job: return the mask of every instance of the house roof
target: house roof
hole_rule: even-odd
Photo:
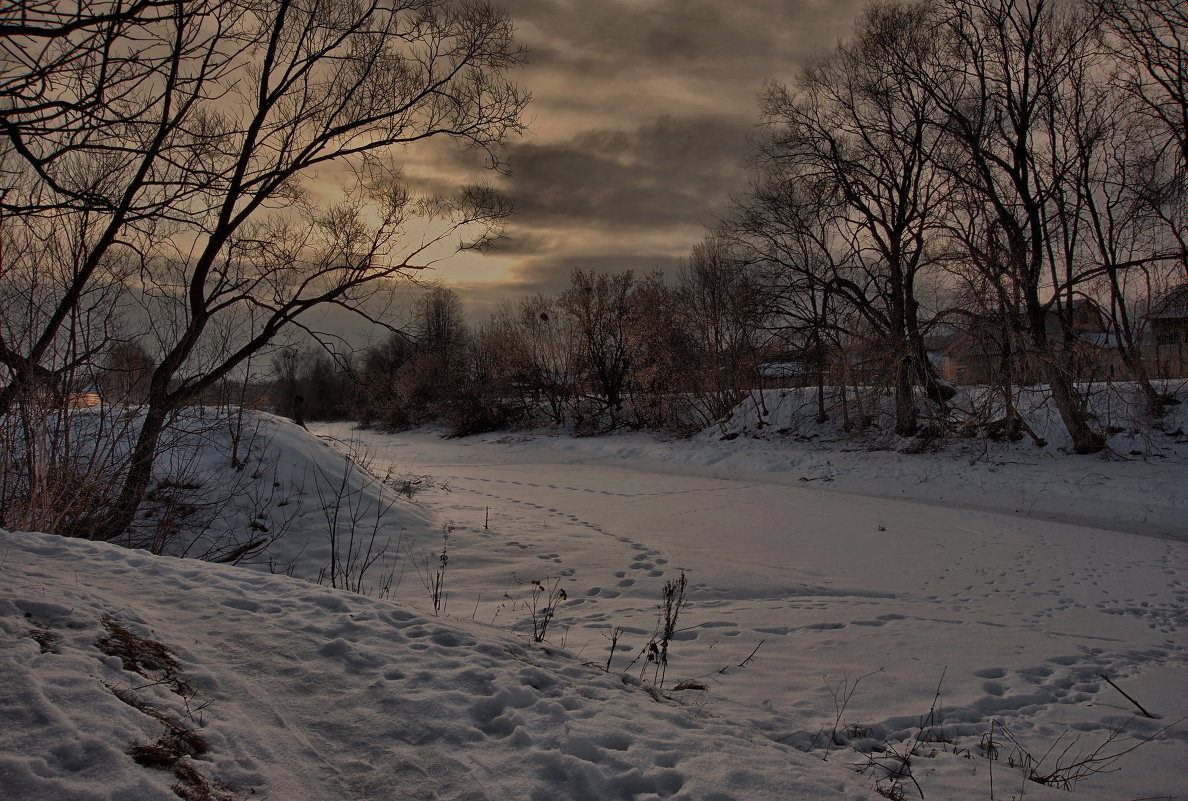
[[[1188,282],[1172,288],[1155,304],[1147,315],[1148,319],[1171,319],[1188,317]]]
[[[1097,347],[1102,348],[1116,348],[1120,345],[1118,339],[1113,332],[1077,332],[1076,337]]]
[[[785,378],[809,375],[815,372],[811,367],[801,362],[771,362],[758,365],[760,375],[767,378]]]

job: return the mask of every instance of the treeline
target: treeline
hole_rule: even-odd
[[[700,246],[674,281],[655,274],[573,272],[568,289],[553,297],[537,294],[503,306],[477,329],[468,328],[459,296],[447,288],[432,288],[417,300],[411,324],[339,368],[337,397],[316,388],[328,386],[325,356],[301,361],[308,367],[274,385],[277,405],[300,393],[305,399],[308,418],[352,416],[364,423],[398,428],[429,422],[444,422],[460,435],[514,425],[555,425],[590,433],[624,426],[691,431],[722,421],[755,384],[758,364],[770,354],[770,338],[749,273],[721,259],[722,253]],[[308,402],[311,394],[318,398],[313,412]]]
[[[1078,453],[1104,447],[1103,425],[1093,418],[1087,384],[1104,380],[1132,381],[1142,395],[1143,413],[1151,419],[1172,401],[1157,379],[1184,372],[1183,352],[1169,365],[1151,334],[1159,303],[1188,280],[1188,11],[1180,0],[928,0],[872,3],[857,22],[854,36],[785,84],[767,83],[750,152],[753,180],[718,227],[695,248],[682,273],[667,283],[658,276],[577,273],[559,296],[523,298],[464,335],[458,303],[445,290],[425,297],[424,321],[369,352],[360,367],[363,419],[394,425],[441,419],[466,430],[514,421],[683,428],[719,421],[742,395],[759,384],[759,364],[781,360],[803,382],[817,385],[817,418],[839,413],[845,428],[863,428],[886,408],[889,426],[902,437],[927,429],[972,425],[970,410],[953,415],[954,383],[982,384],[989,390],[973,420],[995,436],[1020,437],[1026,429],[1018,399],[1023,387],[1045,386]],[[1188,342],[1188,304],[1163,304],[1175,327],[1163,344]]]
[[[922,403],[942,412],[953,391],[937,378],[936,339],[964,337],[959,357],[978,366],[982,381],[996,387],[1008,428],[1019,425],[1014,393],[1022,384],[1045,384],[1078,453],[1098,451],[1105,444],[1080,384],[1095,358],[1110,360],[1142,389],[1150,416],[1159,416],[1167,399],[1153,382],[1144,337],[1148,304],[1188,276],[1188,131],[1188,63],[1184,56],[1188,11],[1180,0],[930,0],[874,3],[859,19],[854,37],[785,85],[769,82],[761,96],[761,127],[752,144],[753,184],[718,232],[735,258],[757,273],[789,338],[806,348],[864,353],[860,361],[883,363],[882,380],[894,400],[894,428],[902,436],[919,428]]]

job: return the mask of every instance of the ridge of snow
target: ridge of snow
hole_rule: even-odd
[[[0,660],[5,678],[0,690],[0,797],[26,801],[175,798],[171,773],[137,766],[125,751],[160,736],[160,722],[118,700],[109,687],[136,694],[179,720],[189,720],[211,746],[208,755],[190,762],[211,780],[224,783],[237,798],[308,799],[382,798],[527,799],[699,798],[704,799],[866,798],[867,794],[853,776],[826,768],[809,755],[755,736],[748,726],[669,701],[657,702],[636,683],[591,668],[552,647],[540,647],[476,624],[425,616],[400,606],[287,578],[39,534],[0,532],[0,557],[7,580],[0,601]],[[186,699],[128,669],[96,648],[104,617],[116,620],[173,651],[194,694]],[[53,650],[43,649],[28,630],[50,632]]]

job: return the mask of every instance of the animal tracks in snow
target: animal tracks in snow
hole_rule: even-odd
[[[780,742],[807,746],[823,722],[832,727],[837,707],[826,683],[866,675],[842,722],[862,725],[887,741],[913,738],[944,674],[938,706],[946,735],[973,749],[994,720],[1046,746],[1063,730],[1101,737],[1135,713],[1130,703],[1100,677],[1103,673],[1170,716],[1185,706],[1181,674],[1188,668],[1186,546],[1182,543],[970,509],[869,498],[802,486],[780,486],[633,469],[609,459],[580,464],[548,461],[551,454],[518,452],[504,465],[504,455],[476,442],[477,460],[450,455],[420,470],[449,476],[452,492],[420,495],[443,518],[455,519],[489,510],[490,533],[471,525],[450,560],[453,598],[483,594],[482,603],[453,600],[451,610],[476,608],[482,621],[502,602],[497,623],[525,632],[524,584],[514,584],[502,599],[489,586],[514,573],[517,581],[560,575],[568,597],[559,607],[549,636],[592,664],[606,664],[612,629],[621,629],[611,670],[627,670],[655,630],[662,586],[683,569],[689,577],[688,596],[672,645],[670,674],[710,685],[708,697],[741,702],[757,728]],[[615,750],[588,738],[560,756],[589,764],[613,764]],[[508,705],[502,715],[523,714]]]

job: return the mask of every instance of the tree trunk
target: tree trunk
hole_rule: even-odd
[[[848,393],[847,377],[843,372],[839,386],[842,414],[842,430],[847,433],[851,432],[853,428],[849,410]]]
[[[819,365],[816,371],[817,409],[816,424],[822,424],[828,421],[828,415],[826,411],[825,399],[824,372],[823,368]]]
[[[298,394],[293,397],[293,414],[295,423],[303,428],[307,428],[304,418],[304,395]]]
[[[105,520],[100,524],[92,539],[111,540],[128,531],[135,519],[135,515],[151,483],[153,466],[160,438],[170,411],[164,404],[151,401],[130,458],[129,466],[121,492]]]
[[[1158,420],[1166,414],[1167,396],[1157,391],[1152,384],[1143,359],[1141,344],[1132,327],[1123,292],[1119,280],[1117,268],[1111,265],[1108,270],[1111,289],[1111,322],[1119,341],[1117,350],[1123,365],[1143,392],[1145,400],[1145,414],[1152,419]]]
[[[1144,414],[1154,420],[1160,419],[1167,413],[1167,395],[1156,390],[1151,382],[1149,374],[1143,361],[1141,352],[1138,347],[1134,347],[1124,344],[1120,344],[1118,349],[1121,360],[1135,382],[1139,387],[1143,394],[1145,402]]]
[[[919,428],[911,378],[910,357],[905,355],[898,359],[895,368],[895,401],[896,415],[895,430],[898,435],[906,437],[915,435]]]
[[[1074,451],[1079,454],[1089,454],[1099,452],[1105,447],[1105,439],[1089,425],[1087,414],[1079,402],[1075,386],[1059,365],[1050,360],[1046,360],[1049,374],[1048,379],[1053,398],[1062,420],[1072,439]]]
[[[1104,438],[1090,426],[1087,413],[1072,379],[1048,339],[1045,326],[1046,313],[1034,298],[1029,298],[1028,313],[1033,344],[1043,371],[1062,421],[1072,440],[1074,451],[1079,454],[1099,453],[1105,446]],[[1066,349],[1064,357],[1066,363],[1068,358]]]
[[[913,355],[913,367],[917,379],[924,388],[927,397],[944,412],[948,403],[956,394],[955,388],[946,381],[942,381],[938,376],[929,357],[928,350],[923,338],[920,334],[917,325],[913,324],[913,330],[911,336]]]
[[[1041,369],[1045,376],[1061,419],[1072,440],[1074,451],[1079,454],[1099,453],[1105,446],[1105,439],[1090,426],[1087,413],[1069,372],[1064,369],[1068,360],[1068,348],[1061,354],[1057,353],[1048,339],[1046,325],[1048,311],[1039,302],[1037,289],[1034,284],[1025,288],[1025,305],[1031,341]]]

